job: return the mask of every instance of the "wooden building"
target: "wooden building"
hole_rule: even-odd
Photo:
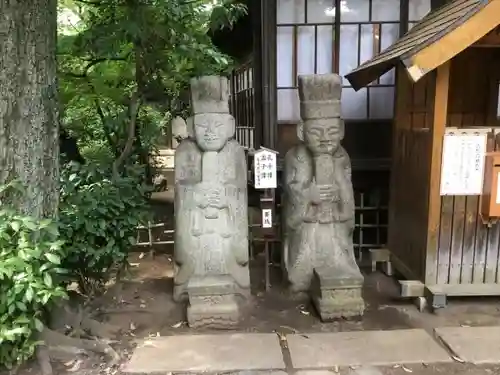
[[[336,73],[344,75],[387,48],[430,11],[439,1],[431,0],[246,0],[250,14],[238,23],[232,31],[220,31],[214,40],[221,49],[237,58],[242,63],[232,76],[232,111],[237,121],[237,136],[240,143],[249,148],[267,147],[278,151],[281,157],[297,142],[296,127],[299,117],[299,103],[297,91],[297,76],[301,74],[322,73]],[[353,165],[353,178],[356,200],[356,210],[355,249],[360,258],[370,248],[385,247],[387,243],[388,209],[391,156],[392,122],[394,118],[395,72],[392,68],[366,88],[356,91],[346,79],[343,88],[342,110],[346,125],[346,135],[343,143],[351,157]]]
[[[426,291],[435,296],[500,295],[500,224],[495,221],[484,221],[480,211],[481,193],[442,193],[445,161],[443,149],[447,135],[452,127],[457,128],[455,133],[460,134],[464,128],[478,137],[485,132],[494,134],[499,126],[500,40],[500,0],[453,0],[429,14],[412,28],[409,32],[386,49],[350,72],[346,77],[356,92],[374,87],[380,79],[396,68],[396,96],[393,126],[388,248],[394,266],[410,283],[403,283],[405,296],[423,296]],[[487,151],[494,151],[496,141],[491,136],[485,139]],[[440,306],[444,300],[434,299],[435,308]]]

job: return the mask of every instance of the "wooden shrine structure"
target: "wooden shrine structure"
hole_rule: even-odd
[[[494,151],[499,127],[500,41],[500,0],[453,0],[431,12],[388,48],[349,73],[346,77],[356,90],[366,87],[396,66],[396,87],[395,116],[392,135],[392,152],[388,244],[392,265],[408,281],[402,281],[402,294],[408,297],[432,296],[433,307],[441,307],[445,302],[445,296],[500,295],[500,224],[496,217],[485,217],[480,202],[496,193],[487,186],[492,180],[491,172],[495,167],[486,155]]]

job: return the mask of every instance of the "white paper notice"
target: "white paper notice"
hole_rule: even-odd
[[[277,188],[277,157],[276,153],[265,149],[261,149],[256,151],[254,155],[254,187],[257,189],[273,189]]]
[[[272,209],[262,209],[262,228],[272,228]]]
[[[486,134],[482,134],[460,133],[446,133],[443,142],[443,149],[441,179],[441,195],[480,195],[482,192],[486,147]]]

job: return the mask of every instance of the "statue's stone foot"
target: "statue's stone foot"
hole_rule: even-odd
[[[238,304],[234,295],[213,295],[211,296],[196,296],[190,297],[187,312],[187,317],[188,325],[192,328],[229,328],[238,324],[240,317],[240,312]]]
[[[312,301],[320,316],[322,321],[330,321],[343,318],[348,319],[359,318],[364,314],[365,304],[362,295],[363,278],[358,270],[359,275],[353,271],[354,276],[343,274],[331,269],[315,269],[310,291]]]
[[[237,324],[240,317],[240,307],[238,303],[238,289],[231,277],[223,276],[207,276],[205,277],[195,277],[190,280],[187,289],[189,300],[187,310],[187,318],[189,326],[193,328],[205,327],[214,328],[228,328]]]

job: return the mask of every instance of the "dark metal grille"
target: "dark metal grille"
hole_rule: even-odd
[[[236,138],[241,145],[248,149],[254,149],[255,125],[254,119],[255,107],[253,77],[253,69],[252,60],[232,72],[230,79],[230,106],[231,112],[236,121]]]
[[[388,214],[388,193],[387,189],[379,188],[375,188],[368,191],[359,190],[355,189],[355,201],[356,205],[355,220],[355,226],[353,238],[355,254],[360,262],[361,262],[369,249],[382,248],[387,244]]]

